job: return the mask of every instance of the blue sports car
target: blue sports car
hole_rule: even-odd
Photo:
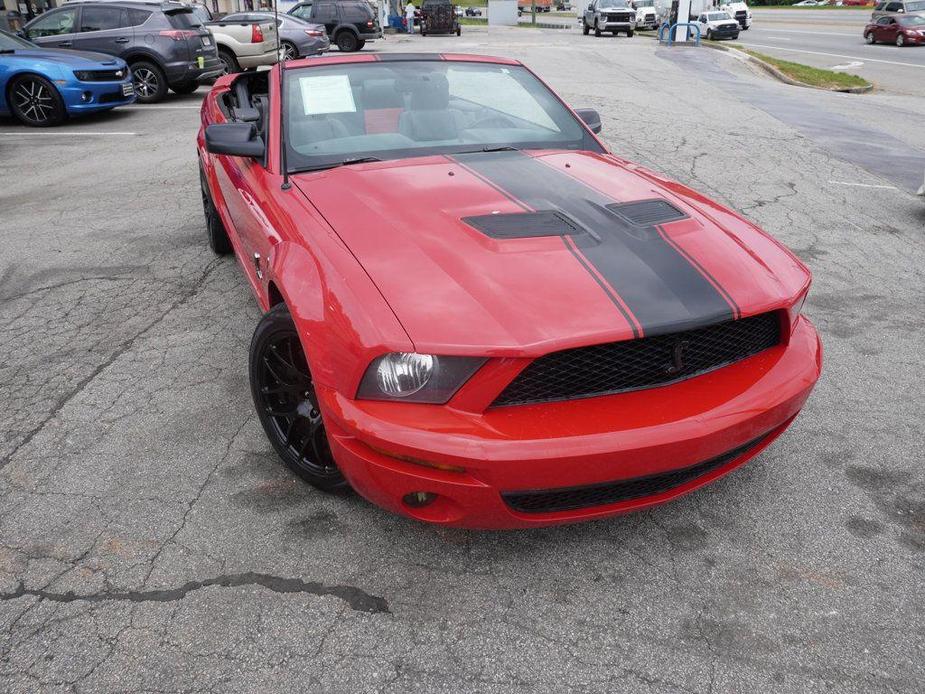
[[[111,109],[117,106],[134,102],[135,96],[130,69],[123,60],[105,54],[44,48],[4,31],[0,31],[0,115],[12,115],[28,126],[41,127],[57,125],[70,116]]]

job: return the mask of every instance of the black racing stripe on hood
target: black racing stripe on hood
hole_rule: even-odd
[[[589,232],[569,237],[575,249],[610,286],[635,319],[645,336],[690,329],[735,318],[737,312],[715,282],[710,280],[654,226],[645,227],[633,225],[606,207],[618,202],[573,177],[518,151],[495,152],[453,155],[453,159],[527,208],[534,210],[560,210]]]

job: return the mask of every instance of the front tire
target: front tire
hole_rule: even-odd
[[[353,52],[358,50],[358,40],[356,36],[349,31],[341,31],[335,38],[335,42],[341,52]]]
[[[586,20],[583,19],[583,34],[587,36],[590,32],[590,28],[586,21]]]
[[[9,102],[13,115],[24,124],[30,127],[49,127],[57,125],[63,122],[67,116],[66,108],[62,99],[56,88],[46,79],[38,75],[23,75],[13,80],[10,85],[9,92]]]
[[[712,31],[708,29],[706,33],[706,39],[710,41],[713,41],[714,39]]]
[[[900,48],[905,46],[905,39],[903,34],[898,34],[895,43],[897,47],[901,47]]]
[[[153,103],[161,101],[166,96],[168,87],[166,77],[160,67],[152,62],[140,61],[132,64],[131,68],[137,101],[141,103]]]
[[[328,442],[311,375],[295,325],[285,304],[280,302],[262,317],[255,330],[250,347],[249,369],[252,394],[259,419],[272,445],[285,464],[305,481],[322,490],[331,491],[347,487],[346,481],[336,466]]]
[[[233,250],[229,237],[211,197],[202,165],[201,163],[199,169],[200,175],[201,195],[206,224],[206,232],[208,244],[212,251],[218,255],[226,255]]]
[[[868,45],[873,45],[876,41],[873,32],[867,32],[864,36],[865,40]]]
[[[635,32],[632,30],[626,31],[628,39],[633,37]]]
[[[594,33],[595,37],[601,37],[601,31],[597,22],[598,21],[595,21],[594,28]]]

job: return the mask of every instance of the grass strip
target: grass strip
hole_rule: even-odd
[[[814,86],[829,89],[839,89],[861,87],[865,87],[870,84],[864,79],[856,75],[828,70],[779,59],[751,50],[740,44],[730,44],[735,48],[770,64],[792,79]]]

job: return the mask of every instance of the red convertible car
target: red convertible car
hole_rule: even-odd
[[[529,69],[514,60],[460,55],[379,54],[334,56],[279,64],[270,71],[221,77],[203,103],[198,149],[208,240],[216,253],[234,252],[264,311],[250,347],[250,379],[258,415],[275,450],[296,473],[323,490],[348,486],[387,509],[429,522],[475,528],[532,527],[604,517],[664,502],[715,480],[766,448],[797,416],[820,374],[822,353],[817,331],[801,313],[811,274],[792,253],[739,215],[686,187],[609,152],[597,136],[601,120],[594,110],[572,110]]]

